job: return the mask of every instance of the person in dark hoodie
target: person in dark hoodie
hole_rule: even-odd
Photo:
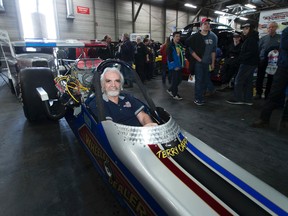
[[[124,33],[122,36],[122,44],[120,48],[120,60],[121,60],[127,63],[132,67],[132,65],[134,62],[135,49],[134,46],[130,40],[130,37],[128,33]],[[129,72],[125,70],[123,70],[123,74],[125,79],[125,82],[124,87],[133,87],[133,78]]]
[[[258,65],[259,59],[258,43],[259,39],[259,33],[255,30],[255,26],[249,22],[245,22],[240,28],[243,29],[244,41],[239,55],[239,59],[240,65],[237,75],[235,79],[234,90],[234,97],[225,101],[229,103],[237,105],[242,104],[249,105],[253,105],[253,74]]]
[[[240,65],[239,64],[239,56],[241,49],[242,43],[242,39],[240,33],[236,32],[233,35],[233,42],[228,47],[228,54],[226,58],[224,60],[224,64],[222,65],[221,72],[221,80],[222,84],[220,88],[219,87],[219,91],[222,91],[229,87],[229,84],[232,78],[235,77]]]

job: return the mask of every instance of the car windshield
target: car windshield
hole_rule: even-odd
[[[217,29],[222,30],[226,29],[227,30],[233,30],[233,28],[227,25],[222,24],[218,23],[211,22],[211,28],[212,30]],[[199,30],[200,26],[200,22],[196,22],[198,23],[194,23],[190,24],[183,28],[184,31],[192,31],[190,30],[194,31]]]
[[[233,28],[229,26],[225,25],[217,24],[212,24],[211,27],[212,29],[227,30],[233,30]]]
[[[53,48],[51,47],[14,47],[15,51],[16,54],[31,53],[41,53],[52,54],[53,56]]]

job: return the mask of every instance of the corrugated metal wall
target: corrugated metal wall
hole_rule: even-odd
[[[0,12],[0,28],[7,31],[11,40],[19,40],[20,38],[20,32],[18,22],[18,17],[16,11],[16,4],[14,0],[3,0],[3,3],[5,10]]]
[[[95,1],[95,35],[92,36],[100,40],[107,34],[111,36],[113,40],[117,40],[119,38],[115,38],[116,33],[116,29],[115,29],[117,25],[116,22],[115,24],[116,20],[115,14],[117,16],[115,12],[114,2],[116,2],[116,0],[99,0]]]
[[[58,21],[59,35],[60,39],[93,39],[94,37],[94,26],[93,5],[93,1],[91,0],[74,0],[73,2],[75,17],[74,19],[67,19],[66,6],[66,1],[62,0],[56,0],[57,7],[57,15]],[[83,14],[77,13],[77,6],[80,6],[89,8],[90,14]]]
[[[107,34],[111,35],[113,40],[117,40],[121,37],[122,33],[133,33],[133,16],[132,1],[118,0],[97,0],[93,2],[93,0],[73,0],[73,6],[75,15],[75,19],[67,19],[66,6],[66,1],[62,0],[54,0],[57,6],[56,6],[58,35],[60,39],[83,39],[87,40],[96,38],[100,41]],[[190,20],[191,15],[186,12],[171,10],[154,6],[147,4],[143,4],[135,23],[135,33],[151,33],[151,38],[157,41],[163,42],[165,36],[168,36],[174,28],[181,29],[188,24],[188,15]],[[11,40],[17,40],[21,39],[21,32],[18,22],[16,0],[3,0],[5,12],[0,12],[0,28],[8,31],[10,36]],[[85,14],[77,13],[77,6],[80,6],[89,8],[89,14]],[[141,3],[134,1],[134,13],[136,13]]]

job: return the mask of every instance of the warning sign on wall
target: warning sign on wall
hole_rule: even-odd
[[[89,7],[77,6],[77,13],[82,14],[90,14],[90,8]]]

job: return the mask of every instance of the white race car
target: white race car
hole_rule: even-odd
[[[49,70],[42,71],[46,76],[45,83],[37,83],[36,97],[33,102],[43,104],[43,110],[51,118],[57,119],[64,116],[79,141],[93,162],[97,170],[104,180],[112,189],[115,194],[132,215],[198,215],[288,215],[288,199],[283,195],[220,154],[197,138],[180,127],[170,114],[162,108],[156,106],[148,94],[136,73],[131,67],[122,61],[114,60],[106,60],[100,64],[92,74],[94,87],[88,92],[88,88],[84,87],[73,77],[63,77],[56,80],[57,89]],[[153,127],[138,127],[123,125],[105,119],[105,115],[99,78],[105,67],[117,67],[122,72],[130,72],[134,81],[140,87],[137,91],[133,89],[125,89],[130,93],[134,93],[141,99],[146,111],[158,125]],[[91,112],[88,101],[96,96],[97,113]],[[25,80],[33,80],[33,71],[25,75]],[[142,97],[136,93],[143,93]]]

